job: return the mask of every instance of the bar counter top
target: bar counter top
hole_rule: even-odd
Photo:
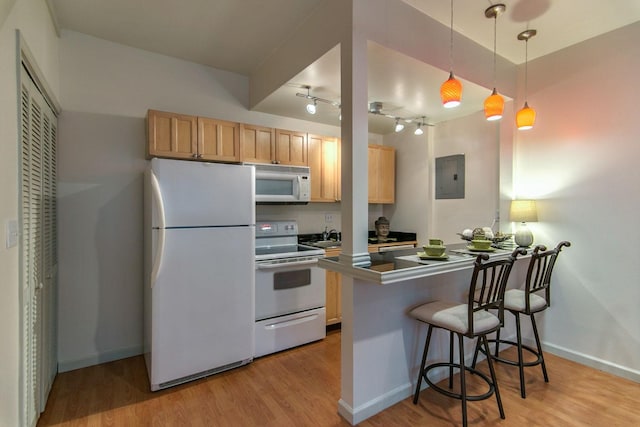
[[[420,259],[417,254],[421,248],[404,249],[378,253],[370,253],[371,263],[367,266],[354,266],[340,262],[338,257],[328,257],[320,260],[318,265],[323,268],[380,285],[391,284],[424,277],[471,268],[478,255],[485,253],[489,255],[490,259],[505,257],[512,253],[516,246],[505,246],[501,248],[495,248],[490,252],[481,252],[467,249],[467,243],[447,244],[446,259]]]

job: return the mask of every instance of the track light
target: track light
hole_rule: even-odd
[[[326,99],[311,95],[310,92],[311,87],[306,85],[301,87],[307,90],[307,94],[301,93],[296,93],[296,96],[304,98],[309,101],[305,108],[308,113],[313,115],[317,113],[317,103],[321,102],[332,105],[340,110],[341,106],[339,102]],[[339,118],[341,121],[341,113],[339,113]]]
[[[404,124],[400,123],[399,119],[396,119],[396,122],[394,130],[396,133],[401,132],[404,128]]]
[[[517,126],[519,130],[527,130],[532,128],[535,122],[536,114],[535,110],[529,107],[527,102],[528,80],[528,40],[538,33],[535,29],[526,30],[517,35],[518,40],[525,40],[525,100],[524,107],[517,112],[516,119]]]
[[[485,10],[485,17],[494,19],[494,46],[493,63],[494,87],[490,96],[485,100],[484,104],[485,116],[488,121],[501,120],[504,107],[504,98],[500,95],[498,93],[496,89],[496,43],[497,33],[496,29],[497,25],[497,16],[506,10],[506,6],[503,4],[495,4]]]
[[[414,135],[419,136],[424,134],[424,130],[422,128],[425,124],[425,116],[422,116],[421,121],[417,123],[417,126],[414,132]]]
[[[316,114],[317,108],[317,102],[316,100],[312,100],[314,101],[306,105],[306,111],[310,114]]]

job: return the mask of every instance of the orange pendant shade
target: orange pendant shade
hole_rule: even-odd
[[[528,106],[527,102],[525,102],[524,107],[520,110],[518,112],[516,116],[516,120],[517,126],[519,130],[527,130],[532,128],[535,122],[536,114],[535,110]]]
[[[504,107],[504,100],[502,96],[498,94],[495,88],[494,88],[491,95],[484,101],[484,109],[486,118],[488,121],[492,121],[501,119]]]
[[[454,76],[451,71],[449,78],[441,85],[440,92],[441,97],[443,104],[444,108],[451,108],[456,107],[461,104],[462,89],[462,85]]]

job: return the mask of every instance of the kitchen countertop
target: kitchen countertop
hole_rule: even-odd
[[[471,268],[475,260],[480,252],[474,252],[467,249],[467,243],[448,244],[446,252],[448,258],[444,260],[422,260],[417,256],[418,248],[396,250],[388,252],[374,252],[370,253],[371,262],[370,266],[360,267],[339,263],[339,257],[328,257],[320,260],[318,265],[323,268],[338,272],[376,284],[384,285],[445,273]],[[486,252],[491,259],[505,257],[512,253],[516,246],[500,249],[496,249],[492,252]],[[519,259],[527,256],[519,256]]]

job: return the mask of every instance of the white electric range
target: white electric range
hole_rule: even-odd
[[[255,319],[255,358],[324,338],[326,334],[325,292],[325,270],[317,266],[318,259],[325,256],[324,249],[298,244],[298,227],[296,221],[290,220],[285,221],[281,220],[271,221],[259,220],[256,224],[256,244]]]

